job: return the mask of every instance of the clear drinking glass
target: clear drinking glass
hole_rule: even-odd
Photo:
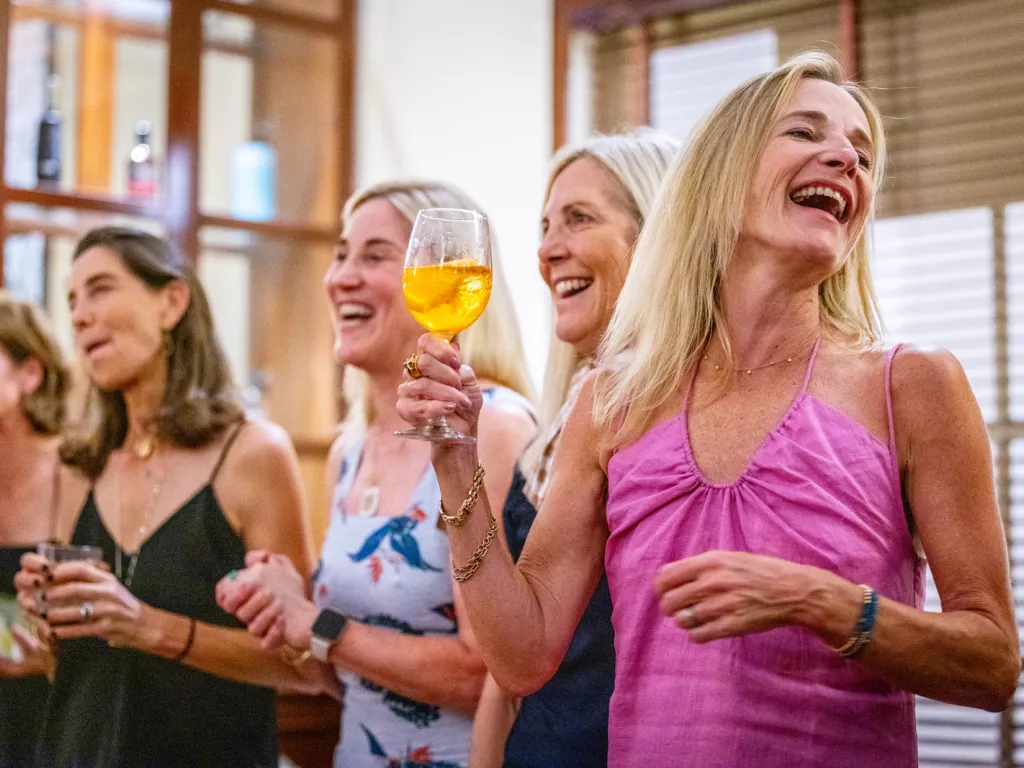
[[[12,595],[0,595],[0,659],[4,659],[17,663],[22,661],[22,653],[12,634],[12,627],[17,624],[34,634],[35,630]],[[48,561],[54,563],[77,561],[97,562],[102,560],[102,549],[98,547],[59,544],[55,542],[45,541],[37,544],[36,553]]]
[[[492,288],[491,241],[488,222],[484,215],[472,210],[434,208],[420,210],[415,221],[407,252],[403,280],[403,290],[406,303],[416,320],[427,330],[446,341],[467,328],[480,317],[487,305]],[[400,436],[431,441],[476,442],[473,438],[450,428],[444,418],[440,418],[420,428],[395,432]]]
[[[103,560],[103,551],[100,547],[81,545],[69,545],[48,541],[37,543],[36,551],[39,556],[52,563],[59,563],[77,561],[98,562]]]

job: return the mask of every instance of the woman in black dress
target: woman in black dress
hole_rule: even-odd
[[[312,665],[298,667],[259,649],[259,642],[216,605],[213,586],[227,573],[244,565],[244,553],[251,548],[284,552],[305,576],[309,575],[311,552],[297,461],[288,437],[278,426],[262,421],[246,422],[234,396],[227,365],[216,339],[205,293],[188,264],[161,239],[133,230],[109,227],[88,233],[75,250],[69,296],[75,342],[97,394],[97,420],[91,433],[65,443],[62,456],[89,479],[64,509],[71,543],[101,546],[108,569],[85,563],[48,564],[36,555],[24,555],[16,583],[21,604],[40,618],[59,647],[56,671],[37,759],[46,768],[72,766],[276,766],[275,686],[310,691],[332,690],[336,684]]]
[[[58,450],[69,379],[62,354],[39,310],[0,293],[0,767],[21,768],[30,764],[45,706],[48,687],[45,675],[52,672],[52,655],[28,629],[15,602],[13,580],[23,553],[35,551],[36,543],[51,536],[54,514],[59,498],[61,474],[69,471],[60,464]]]

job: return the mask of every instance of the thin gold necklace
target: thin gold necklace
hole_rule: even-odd
[[[820,337],[816,337],[807,348],[802,351],[788,356],[762,365],[750,367],[742,366],[736,366],[731,369],[735,372],[744,371],[747,375],[751,375],[754,371],[761,370],[785,363],[791,363],[797,359],[802,360],[805,355],[809,355],[818,341]],[[721,370],[723,366],[718,363],[713,366],[715,371]],[[709,357],[706,352],[703,357],[703,361],[708,361]]]
[[[161,495],[167,471],[165,463],[150,490],[149,503],[142,521],[138,529],[138,543],[134,551],[129,554],[127,569],[123,569],[123,559],[124,551],[122,545],[125,539],[125,523],[123,511],[123,481],[124,467],[117,475],[118,518],[119,540],[115,542],[115,575],[129,590],[133,582],[142,546],[146,543],[150,530],[151,523],[157,503]]]

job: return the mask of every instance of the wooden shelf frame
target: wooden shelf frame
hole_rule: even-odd
[[[89,9],[88,14],[72,8],[57,8],[29,3],[12,4],[12,20],[40,19],[62,26],[83,26],[88,18],[101,18],[115,35],[148,39],[167,39],[166,24],[150,24],[145,22],[125,19],[100,7]],[[337,19],[271,7],[240,4],[224,0],[203,0],[204,10],[208,10],[247,17],[256,22],[292,27],[316,34],[335,34]]]
[[[166,179],[163,199],[154,203],[39,187],[28,190],[0,183],[0,244],[5,236],[4,216],[8,203],[23,203],[41,207],[126,215],[156,220],[164,227],[168,238],[193,260],[200,252],[199,229],[207,226],[249,231],[261,236],[287,241],[329,243],[338,236],[334,228],[303,222],[285,221],[251,222],[202,212],[198,199],[200,138],[200,84],[203,51],[220,50],[248,56],[247,47],[204,40],[202,21],[204,13],[211,11],[248,18],[258,25],[288,28],[310,34],[330,36],[337,46],[338,55],[335,123],[338,141],[336,197],[342,202],[351,192],[354,169],[354,79],[357,0],[340,0],[337,17],[331,18],[265,6],[237,4],[224,0],[173,0],[166,28],[109,17],[113,33],[145,38],[166,38],[168,47]],[[0,93],[7,93],[7,55],[10,25],[17,18],[45,18],[56,24],[84,24],[84,15],[65,9],[49,9],[32,5],[17,5],[11,0],[0,1]],[[0,179],[4,179],[4,132],[0,130]],[[5,124],[6,99],[0,99],[0,126]],[[0,287],[3,283],[3,262],[0,258]]]

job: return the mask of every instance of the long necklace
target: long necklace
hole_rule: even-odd
[[[123,511],[123,469],[118,473],[117,489],[119,541],[115,542],[115,576],[129,589],[133,583],[141,549],[147,539],[156,506],[161,494],[166,476],[166,463],[164,465],[150,488],[149,503],[138,530],[138,543],[134,552],[129,554],[127,569],[123,569],[123,557],[125,553],[122,548],[122,543],[125,539],[125,523]]]
[[[372,437],[378,430],[374,428],[367,436],[367,440],[364,444],[364,462],[368,463],[366,484],[361,494],[356,514],[360,517],[374,517],[379,509],[380,499],[380,490],[377,478],[377,463],[370,450],[375,444]]]
[[[746,375],[751,375],[754,371],[761,370],[785,363],[791,363],[796,359],[803,359],[804,355],[809,355],[814,346],[817,342],[819,337],[816,337],[809,346],[801,351],[783,358],[758,366],[749,367],[741,366],[732,367],[732,371],[745,371]],[[723,366],[718,363],[713,366],[716,371],[721,370]],[[709,357],[706,352],[703,357],[703,361],[708,361]]]

